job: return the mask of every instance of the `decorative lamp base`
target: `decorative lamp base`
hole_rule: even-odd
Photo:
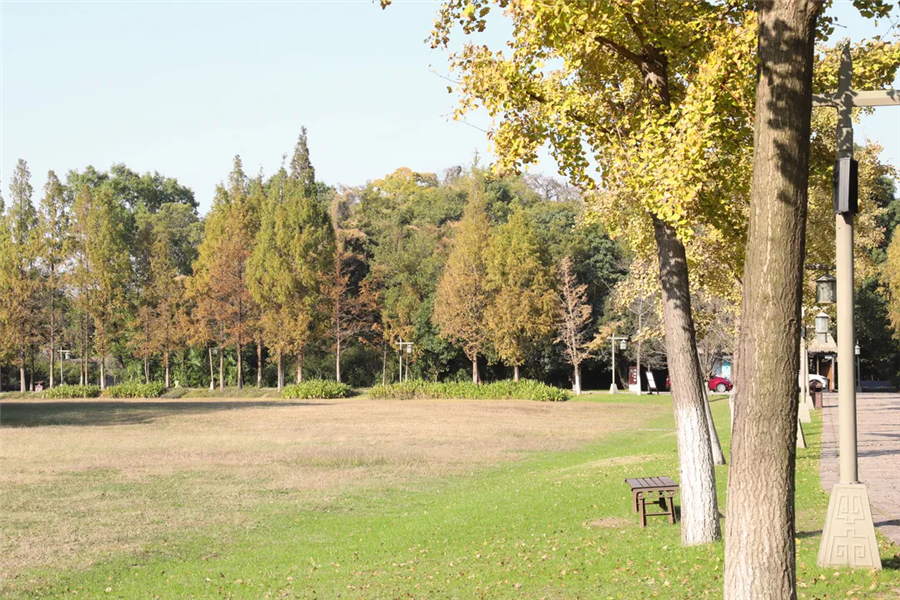
[[[799,410],[798,415],[800,423],[811,423],[812,421],[810,413],[810,405],[801,398],[799,404]]]
[[[833,486],[818,556],[818,565],[824,567],[849,566],[855,568],[882,568],[866,486],[861,483],[846,484],[838,483]]]

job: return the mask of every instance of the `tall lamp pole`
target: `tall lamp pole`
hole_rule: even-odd
[[[610,388],[610,393],[615,394],[618,390],[616,384],[616,342],[620,341],[620,349],[624,351],[627,347],[627,337],[610,336],[611,344],[612,368],[612,382]]]
[[[856,107],[900,105],[900,91],[892,90],[856,92],[852,90],[852,64],[849,47],[845,46],[840,61],[838,90],[836,94],[814,97],[813,105],[837,108],[838,114],[836,162],[834,176],[834,208],[836,224],[838,364],[839,388],[839,433],[840,481],[833,486],[818,556],[819,566],[849,566],[881,569],[881,564],[866,487],[858,479],[856,393],[854,361],[854,280],[853,247],[854,215],[858,210],[857,187],[857,164],[853,157],[852,109]]]

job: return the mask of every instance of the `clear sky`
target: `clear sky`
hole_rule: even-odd
[[[63,173],[90,165],[104,170],[119,161],[140,172],[156,170],[192,188],[205,213],[217,183],[227,177],[233,155],[241,154],[246,172],[271,174],[280,164],[282,154],[291,152],[301,125],[308,127],[311,155],[319,179],[330,184],[359,185],[402,166],[432,172],[470,161],[475,150],[485,156],[488,146],[484,132],[449,118],[456,98],[447,93],[447,83],[430,70],[446,73],[446,53],[430,50],[425,42],[438,3],[396,1],[386,12],[371,2],[145,2],[21,3],[0,1],[0,173],[4,195],[17,157],[28,160],[38,201],[48,168]],[[857,141],[867,136],[885,145],[884,158],[900,168],[900,108],[882,108],[857,130]],[[841,24],[835,36],[857,39],[888,31],[892,23],[873,24],[857,17],[849,1],[834,3]],[[538,167],[542,172],[556,172],[549,158]],[[496,31],[497,41],[507,32]]]

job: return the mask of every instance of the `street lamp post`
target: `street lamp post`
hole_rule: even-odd
[[[834,174],[834,208],[836,224],[837,292],[838,372],[840,382],[839,393],[839,435],[840,479],[833,487],[818,556],[819,566],[849,566],[881,569],[881,564],[866,487],[858,478],[855,366],[853,361],[855,339],[854,322],[854,280],[853,247],[854,214],[858,211],[857,185],[858,169],[853,153],[852,109],[856,107],[900,105],[900,90],[890,90],[857,92],[852,90],[852,64],[849,47],[845,45],[840,61],[838,90],[836,94],[813,97],[814,106],[835,107],[838,112],[836,164]]]
[[[856,392],[860,394],[862,390],[861,385],[860,360],[860,347],[858,341],[855,345],[854,351],[856,359]]]
[[[399,349],[399,380],[402,384],[404,380],[404,367],[403,362],[404,348],[407,355],[412,353],[413,342],[405,342],[401,339],[397,342]],[[408,381],[409,371],[409,357],[407,357],[406,374],[406,381]]]
[[[623,352],[627,347],[627,337],[610,336],[611,344],[612,368],[612,382],[610,388],[610,393],[614,394],[617,393],[616,378],[616,341],[620,341],[620,348]]]

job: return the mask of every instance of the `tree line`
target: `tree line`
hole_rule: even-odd
[[[611,291],[626,274],[628,257],[598,223],[586,221],[581,196],[571,187],[545,177],[495,177],[477,164],[449,169],[441,176],[402,168],[364,186],[336,188],[317,181],[304,128],[291,155],[272,176],[246,174],[240,156],[216,191],[210,212],[201,219],[193,191],[158,173],[139,174],[118,163],[107,172],[70,170],[63,181],[51,170],[36,207],[28,164],[20,159],[10,181],[8,205],[0,207],[2,363],[13,367],[20,391],[31,388],[36,378],[49,384],[142,380],[194,386],[283,386],[288,378],[301,382],[305,373],[366,385],[395,378],[394,359],[398,341],[412,342],[412,352],[404,359],[414,376],[427,379],[464,378],[468,361],[474,381],[480,382],[486,369],[518,379],[523,368],[532,378],[568,380],[580,390],[581,365],[594,355],[596,326],[605,319]]]

